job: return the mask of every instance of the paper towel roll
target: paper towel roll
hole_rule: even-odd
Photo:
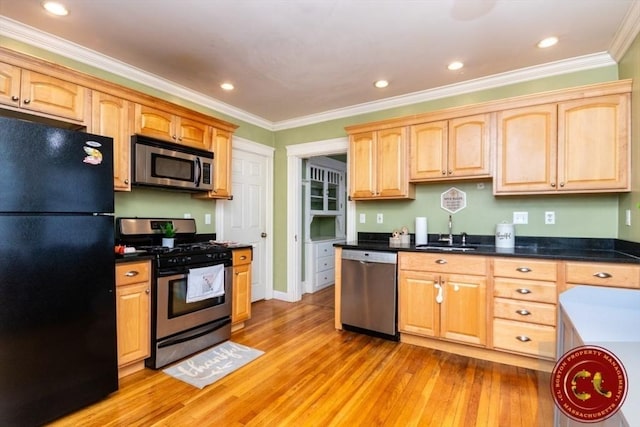
[[[427,244],[428,237],[427,222],[427,217],[416,217],[415,232],[415,245]]]

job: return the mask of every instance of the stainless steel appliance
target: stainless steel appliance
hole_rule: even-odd
[[[99,400],[118,389],[113,219],[113,142],[111,138],[66,130],[14,119],[0,118],[0,263],[0,426],[40,425]]]
[[[392,252],[350,250],[344,249],[341,255],[341,321],[344,329],[370,334],[397,341],[399,337],[397,326],[397,254]]]
[[[187,191],[207,191],[213,189],[213,163],[214,153],[191,148],[135,134],[132,138],[132,155],[133,185],[161,187]]]
[[[147,366],[156,369],[229,339],[231,334],[232,274],[232,254],[229,248],[211,242],[215,235],[196,235],[196,225],[194,219],[130,218],[117,218],[116,223],[116,231],[118,243],[132,245],[153,255],[152,318],[151,357],[145,361]],[[187,288],[189,275],[201,268],[221,265],[224,269],[224,295],[187,303]],[[176,238],[176,245],[172,248],[160,246],[160,226],[170,221],[178,231]]]

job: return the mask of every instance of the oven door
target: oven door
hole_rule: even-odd
[[[231,313],[232,289],[232,278],[231,267],[225,267],[224,282],[225,294],[221,296],[190,303],[186,303],[187,287],[187,273],[181,273],[164,276],[160,275],[157,279],[156,321],[155,340],[161,339],[226,317],[230,317]]]

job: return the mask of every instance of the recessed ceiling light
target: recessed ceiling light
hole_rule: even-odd
[[[558,38],[556,37],[549,37],[540,41],[537,45],[540,48],[545,48],[553,46],[558,43]]]
[[[386,80],[379,80],[374,82],[374,86],[377,88],[386,88],[389,84],[390,83]]]
[[[455,62],[450,63],[447,68],[452,71],[458,70],[462,68],[463,68],[464,64],[463,63],[458,61],[453,61]]]
[[[51,1],[45,1],[42,5],[44,9],[45,9],[49,12],[57,16],[65,16],[69,14],[69,12],[66,8],[65,6],[60,3]]]
[[[220,85],[221,88],[226,91],[230,91],[234,89],[234,85],[232,83],[226,82]]]

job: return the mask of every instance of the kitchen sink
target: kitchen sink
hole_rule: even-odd
[[[457,251],[461,252],[472,251],[476,249],[476,247],[471,245],[454,244],[450,245],[445,242],[435,242],[422,245],[416,245],[416,250],[428,250],[451,251]]]

